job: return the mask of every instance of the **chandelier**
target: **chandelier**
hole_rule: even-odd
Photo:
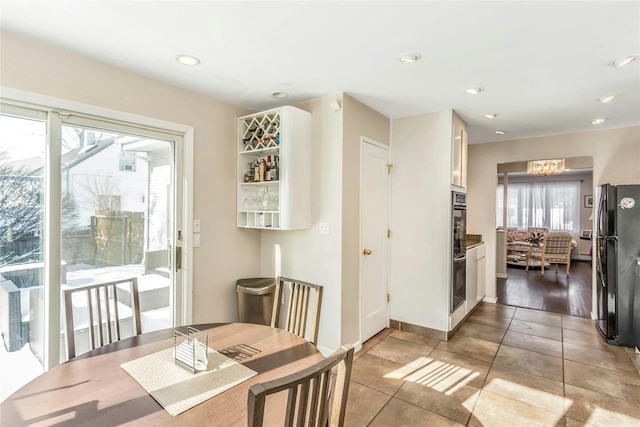
[[[546,176],[552,174],[561,174],[565,172],[565,159],[552,159],[550,160],[539,160],[529,161],[527,164],[527,173],[532,175],[536,174]]]

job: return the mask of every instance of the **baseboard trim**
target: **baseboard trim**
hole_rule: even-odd
[[[413,324],[392,319],[390,319],[390,328],[398,330],[403,331],[414,333],[418,335],[435,338],[443,341],[447,341],[447,332]]]
[[[484,302],[488,303],[497,304],[498,302],[498,301],[497,297],[492,298],[490,297],[485,297],[481,300]]]
[[[496,273],[496,277],[499,278],[506,279],[508,278],[508,274],[504,273]]]

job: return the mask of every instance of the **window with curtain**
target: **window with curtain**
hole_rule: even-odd
[[[516,182],[508,184],[507,197],[507,226],[525,230],[530,227],[545,227],[552,231],[566,231],[574,235],[579,235],[580,219],[580,181],[563,181],[559,182]],[[498,226],[503,226],[503,184],[498,184],[496,191],[496,217]]]

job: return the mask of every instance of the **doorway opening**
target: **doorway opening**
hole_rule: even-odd
[[[527,173],[527,161],[498,164],[498,184],[496,188],[497,268],[497,300],[503,304],[583,317],[591,317],[592,295],[592,204],[594,188],[591,157],[564,158],[566,170],[563,174],[540,175],[536,173]],[[567,232],[572,235],[570,275],[566,276],[564,266],[560,266],[556,274],[556,266],[545,262],[545,275],[541,276],[541,261],[534,255],[541,250],[545,233],[558,231]]]

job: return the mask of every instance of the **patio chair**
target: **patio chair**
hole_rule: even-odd
[[[317,341],[321,309],[323,286],[317,285],[285,277],[279,277],[277,283],[274,301],[274,306],[271,324],[272,327],[279,327],[280,304],[286,283],[290,285],[290,292],[287,306],[286,319],[284,323],[284,329],[306,339],[313,344],[317,346]],[[309,311],[309,305],[312,298],[313,302]]]
[[[86,326],[89,338],[89,349],[91,350],[124,338],[121,329],[123,320],[131,319],[134,335],[141,335],[141,327],[140,308],[137,277],[73,288],[63,290],[63,295],[65,307],[65,325],[68,358],[70,359],[76,356],[75,331]],[[87,319],[79,319],[80,315],[84,312],[86,306]],[[74,301],[78,308],[74,310]],[[74,311],[78,318],[74,319]]]
[[[251,386],[248,393],[248,426],[259,427],[264,425],[305,426],[344,426],[344,421],[354,353],[354,349],[349,346],[340,349],[330,356],[313,366],[287,376]],[[265,420],[265,408],[272,400],[267,401],[267,396],[287,391],[287,401],[285,414],[269,412],[269,416],[278,417],[283,417],[285,421],[272,419]],[[335,367],[336,374],[332,374]]]
[[[571,259],[571,253],[573,238],[571,234],[563,232],[551,232],[544,235],[541,251],[538,252],[532,249],[527,258],[527,265],[526,269],[528,270],[530,259],[539,259],[541,264],[541,276],[544,276],[545,263],[556,264],[556,275],[558,271],[558,264],[566,264],[566,277],[570,276],[569,272]]]

